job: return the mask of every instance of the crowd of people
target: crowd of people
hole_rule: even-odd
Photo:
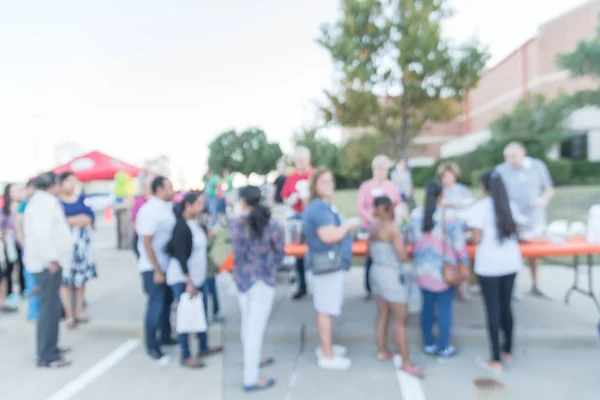
[[[403,161],[399,162],[391,172],[392,162],[381,154],[372,161],[372,177],[359,187],[357,199],[357,218],[345,219],[335,205],[335,178],[329,169],[312,167],[310,150],[300,146],[294,153],[294,173],[286,175],[284,162],[278,165],[278,176],[266,201],[259,187],[249,186],[236,190],[236,207],[228,209],[225,199],[233,199],[231,175],[207,174],[205,190],[182,193],[176,201],[172,183],[164,176],[141,175],[142,194],[135,199],[130,215],[134,230],[133,244],[143,291],[147,298],[144,320],[145,349],[150,360],[161,365],[171,361],[163,347],[180,345],[182,367],[202,368],[202,358],[223,351],[222,347],[210,346],[206,330],[197,333],[199,351],[191,351],[188,332],[174,335],[170,321],[172,306],[185,295],[202,297],[205,315],[213,322],[222,322],[215,279],[219,269],[211,254],[221,216],[228,214],[227,225],[233,256],[232,278],[237,288],[240,311],[244,390],[251,391],[271,388],[276,382],[260,378],[260,370],[275,361],[262,355],[262,343],[275,295],[276,273],[285,256],[286,228],[290,220],[300,224],[308,252],[296,260],[297,289],[292,298],[299,301],[307,296],[310,283],[319,341],[315,354],[322,369],[348,369],[352,364],[346,347],[333,343],[333,319],[342,313],[345,276],[352,263],[353,239],[364,236],[368,244],[365,266],[366,300],[375,299],[377,309],[375,327],[376,358],[382,362],[400,355],[404,372],[422,378],[424,372],[411,361],[406,332],[408,298],[417,290],[422,298],[420,321],[423,353],[444,358],[454,357],[458,351],[452,344],[453,302],[456,295],[481,292],[486,311],[491,353],[489,359],[477,361],[482,367],[499,373],[511,358],[513,322],[510,297],[518,297],[514,280],[523,263],[517,241],[543,235],[544,207],[552,196],[552,182],[544,162],[528,157],[522,144],[512,142],[505,150],[506,162],[480,176],[483,198],[477,201],[459,181],[460,171],[455,164],[443,164],[425,187],[424,204],[415,208],[411,175]],[[21,293],[30,298],[28,318],[37,321],[37,365],[52,368],[67,366],[66,349],[58,346],[59,320],[64,317],[66,327],[73,329],[86,322],[85,284],[98,275],[90,245],[95,216],[78,190],[77,177],[70,172],[58,176],[49,172],[32,179],[23,189],[15,185],[6,187],[0,225],[4,253],[0,286],[0,310],[7,313],[15,310],[5,298],[13,291],[12,276],[19,276]],[[535,260],[530,260],[534,296],[545,296],[539,286]],[[469,240],[478,248],[472,266],[466,251]],[[391,320],[395,349],[387,349],[387,328]],[[407,262],[412,255],[412,268]]]

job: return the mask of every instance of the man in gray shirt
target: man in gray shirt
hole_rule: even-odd
[[[410,205],[412,200],[412,190],[413,192],[412,176],[410,171],[407,167],[405,160],[400,160],[397,164],[395,169],[391,172],[391,180],[395,183],[399,190],[402,201]]]
[[[527,220],[523,235],[525,239],[541,237],[545,234],[546,224],[546,206],[554,194],[553,183],[548,169],[543,161],[527,156],[525,147],[521,143],[513,142],[504,149],[505,162],[499,165],[496,169],[505,184],[510,201],[516,206],[520,214],[524,216]],[[536,296],[547,297],[538,287],[537,264],[537,259],[529,259],[533,283],[531,293]]]

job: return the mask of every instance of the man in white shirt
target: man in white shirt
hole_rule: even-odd
[[[158,176],[152,181],[151,186],[152,195],[139,211],[136,220],[136,231],[139,238],[138,243],[139,258],[138,267],[141,274],[144,290],[148,298],[145,320],[145,331],[146,349],[151,360],[159,364],[166,364],[171,360],[161,350],[161,345],[169,345],[177,343],[171,338],[171,329],[169,320],[172,297],[166,283],[166,273],[170,260],[165,248],[170,239],[175,222],[175,217],[171,203],[174,194],[172,184],[168,179],[162,176]]]
[[[24,248],[24,261],[29,272],[34,275],[39,291],[40,305],[37,323],[37,362],[39,367],[56,368],[67,366],[71,363],[62,357],[62,352],[58,347],[59,324],[61,316],[61,307],[59,293],[62,280],[62,269],[71,267],[73,260],[74,244],[70,228],[66,219],[63,208],[56,196],[58,188],[57,179],[54,173],[49,172],[41,175],[35,179],[34,184],[36,191],[28,203],[23,218]]]

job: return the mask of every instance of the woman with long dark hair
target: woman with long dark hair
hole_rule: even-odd
[[[239,190],[240,203],[242,215],[231,220],[229,224],[234,261],[233,276],[239,292],[238,297],[241,314],[241,338],[243,349],[243,383],[245,391],[263,390],[273,387],[276,382],[272,379],[259,379],[259,368],[273,363],[273,358],[261,359],[263,337],[274,300],[276,272],[277,267],[282,261],[285,255],[283,228],[271,218],[270,209],[261,203],[262,194],[259,188],[254,186],[248,186]]]
[[[475,261],[475,272],[479,279],[485,305],[491,352],[491,357],[489,361],[478,359],[477,363],[484,368],[496,372],[503,372],[502,358],[509,362],[512,357],[513,317],[511,306],[511,298],[517,272],[522,268],[523,262],[517,238],[517,227],[504,183],[498,173],[493,170],[488,170],[481,177],[481,185],[486,197],[475,204],[469,211],[469,218],[468,225],[472,229],[474,242],[477,246]],[[499,333],[501,329],[504,334],[504,344],[500,346]]]
[[[193,296],[197,294],[203,295],[207,272],[207,234],[197,221],[199,216],[205,208],[203,196],[197,192],[190,192],[185,195],[176,210],[176,223],[170,240],[167,246],[167,251],[172,258],[169,264],[166,275],[166,282],[170,287],[175,299],[179,300],[182,295],[186,292]],[[181,365],[190,368],[200,368],[205,365],[200,361],[200,357],[217,353],[223,351],[221,347],[209,349],[206,331],[197,334],[200,349],[198,358],[191,356],[189,345],[189,334],[179,334],[178,339],[182,352]]]
[[[88,319],[84,316],[85,304],[85,288],[87,281],[96,277],[96,265],[92,256],[91,241],[91,230],[95,217],[93,210],[87,205],[85,196],[77,191],[79,182],[73,172],[65,172],[59,176],[59,197],[75,239],[73,264],[63,268],[63,284],[60,293],[66,321],[66,326],[71,329],[82,323],[87,323]]]
[[[16,308],[6,304],[7,297],[10,300],[16,296],[13,289],[13,273],[15,266],[20,265],[19,274],[20,292],[23,294],[25,290],[24,278],[20,261],[19,247],[17,242],[15,216],[20,200],[20,189],[17,185],[11,184],[7,184],[4,189],[3,197],[4,203],[0,215],[0,312],[11,312],[16,311]]]
[[[443,271],[445,264],[451,267],[458,268],[460,264],[467,265],[468,261],[462,223],[457,219],[453,209],[447,209],[442,206],[443,196],[443,188],[441,183],[435,179],[425,184],[425,206],[415,209],[411,216],[408,232],[409,241],[413,244],[413,257],[417,283],[421,289],[423,301],[421,315],[421,327],[424,353],[444,358],[453,357],[457,351],[455,347],[451,345],[451,333],[453,313],[453,302],[456,289],[445,282]],[[438,326],[438,338],[434,340],[433,331],[434,321]]]

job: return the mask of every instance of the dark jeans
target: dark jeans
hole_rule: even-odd
[[[365,289],[368,294],[372,293],[371,292],[370,275],[370,271],[372,264],[372,259],[370,258],[366,258],[365,263],[365,276],[364,280],[365,284]]]
[[[133,237],[132,238],[132,248],[137,258],[139,261],[140,255],[138,248],[138,243],[139,239],[138,235],[134,233]]]
[[[440,352],[446,349],[450,346],[453,312],[453,301],[455,293],[455,288],[450,288],[443,292],[432,292],[421,289],[423,301],[421,313],[421,323],[423,346],[431,346],[435,344],[433,332],[434,321],[437,321],[438,329],[437,347]]]
[[[16,267],[19,271],[19,282],[20,290],[19,288],[20,295],[24,295],[25,289],[25,281],[23,271],[22,263],[19,256],[19,260],[12,263],[8,263],[6,271],[6,279],[7,295],[14,294],[14,289],[13,274]]]
[[[170,317],[171,305],[173,302],[173,296],[166,284],[155,284],[153,280],[153,271],[141,272],[143,289],[147,297],[147,304],[144,329],[145,333],[146,348],[148,352],[160,350],[160,345],[170,344],[171,332]]]
[[[220,310],[218,291],[215,277],[207,278],[203,286],[203,298],[205,310],[206,315],[208,316],[208,306],[209,298],[212,299],[212,314],[213,316],[218,314]]]
[[[38,361],[44,363],[52,362],[60,359],[58,347],[59,325],[61,314],[61,305],[59,295],[59,291],[62,280],[62,270],[52,274],[47,268],[41,272],[33,274],[39,290],[38,296],[40,300],[39,311],[37,322],[37,337],[36,344]]]
[[[307,290],[306,276],[304,258],[297,258],[296,261],[296,268],[298,283],[298,291],[302,292],[306,292]]]
[[[189,334],[185,333],[186,334],[178,334],[177,338],[182,350],[182,360],[188,360],[191,356],[189,344]],[[171,290],[175,299],[179,300],[181,296],[185,291],[186,284],[182,283],[178,283],[171,286]],[[196,334],[198,339],[201,353],[208,350],[207,336],[207,332],[200,332]],[[197,289],[202,296],[205,297],[205,292],[203,287],[198,287]],[[206,301],[204,305],[206,316]]]
[[[507,353],[512,353],[513,325],[513,317],[511,307],[511,301],[513,288],[516,276],[516,272],[512,274],[498,277],[488,277],[478,276],[481,289],[483,296],[486,309],[488,330],[493,361],[501,361],[500,352],[500,329],[504,334],[504,342],[503,351]]]

